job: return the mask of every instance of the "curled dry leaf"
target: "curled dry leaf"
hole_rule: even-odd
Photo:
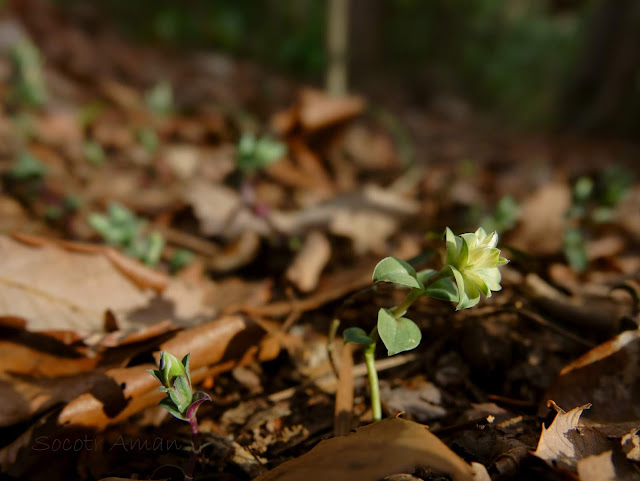
[[[416,467],[426,467],[448,474],[455,481],[474,481],[473,468],[452,451],[423,425],[398,418],[390,418],[358,429],[353,434],[324,441],[303,456],[283,464],[256,479],[255,481],[298,481],[302,479],[306,481],[325,481],[329,478],[333,481],[376,481],[389,475],[400,473],[413,472]]]
[[[566,470],[575,472],[578,460],[604,452],[610,447],[607,438],[597,430],[579,425],[579,423],[583,410],[590,408],[588,403],[565,412],[551,401],[552,405],[559,411],[549,428],[543,427],[542,433],[534,455],[543,460],[553,467],[560,467]]]
[[[631,429],[640,427],[640,407],[637,400],[640,396],[640,376],[637,367],[640,362],[640,331],[635,330],[624,332],[591,350],[573,362],[564,367],[546,394],[545,399],[553,399],[563,405],[579,405],[589,402],[594,405],[585,415],[590,425],[597,426],[599,430],[613,436],[621,437]]]

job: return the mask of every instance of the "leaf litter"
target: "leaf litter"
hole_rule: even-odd
[[[191,355],[193,381],[214,399],[198,413],[204,437],[198,472],[202,479],[438,479],[558,479],[558,475],[582,480],[637,479],[639,417],[637,411],[637,312],[632,295],[640,270],[637,237],[637,182],[606,217],[592,223],[593,204],[576,218],[576,187],[582,178],[607,179],[601,164],[639,155],[639,149],[614,142],[488,131],[468,113],[454,116],[404,105],[387,115],[366,108],[379,99],[331,97],[249,63],[210,53],[182,55],[134,45],[105,24],[98,35],[73,13],[41,0],[22,0],[3,19],[2,72],[10,71],[9,53],[21,40],[30,39],[45,60],[36,100],[47,103],[43,110],[5,100],[0,119],[0,332],[0,395],[3,400],[0,455],[3,473],[21,479],[120,479],[177,477],[188,456],[189,433],[154,406],[162,396],[147,370],[155,367],[161,350]],[[438,235],[450,224],[456,231],[505,220],[494,204],[514,207],[501,235],[510,264],[503,277],[503,290],[475,312],[455,312],[450,305],[418,301],[411,311],[425,341],[415,353],[379,360],[385,421],[371,425],[360,352],[327,335],[332,319],[340,317],[342,328],[367,325],[379,309],[398,302],[397,292],[371,285],[371,273],[380,258],[394,254],[422,269],[437,266]],[[90,224],[92,214],[104,212],[115,201],[135,215],[141,240],[156,233],[163,237],[158,263],[152,267],[126,255],[122,244],[106,242]],[[248,174],[236,165],[242,135],[271,134],[284,156]],[[569,411],[547,409],[550,399]],[[413,145],[396,128],[405,124]],[[587,261],[581,273],[570,259]],[[571,228],[583,236],[571,244]]]

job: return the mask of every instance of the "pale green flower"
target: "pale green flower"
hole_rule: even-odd
[[[498,267],[506,264],[509,260],[500,256],[500,250],[496,248],[498,237],[496,231],[488,235],[481,227],[474,233],[469,233],[457,236],[447,227],[446,232],[446,252],[445,263],[452,271],[458,290],[458,302],[456,310],[472,307],[479,303],[481,292],[486,297],[491,297],[491,291],[500,291],[501,274]]]

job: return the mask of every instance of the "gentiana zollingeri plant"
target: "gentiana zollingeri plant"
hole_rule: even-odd
[[[193,474],[200,448],[196,413],[201,404],[207,401],[211,401],[211,397],[207,394],[199,391],[193,393],[189,367],[189,353],[181,361],[173,355],[163,350],[160,357],[159,370],[148,370],[162,385],[159,390],[166,393],[167,397],[158,404],[168,411],[173,416],[190,424],[192,432],[192,452],[185,473],[185,480],[193,480]]]
[[[377,324],[369,333],[359,327],[350,327],[343,332],[345,341],[364,345],[364,354],[370,388],[373,421],[381,421],[382,415],[378,377],[375,367],[375,350],[379,338],[387,349],[389,356],[416,348],[421,343],[421,332],[418,326],[410,319],[404,316],[411,305],[422,296],[457,302],[456,310],[471,308],[480,302],[480,293],[489,298],[493,291],[501,291],[501,275],[498,268],[508,262],[497,247],[498,237],[496,231],[488,234],[481,227],[474,233],[469,233],[457,236],[448,227],[445,232],[446,250],[444,258],[444,265],[439,271],[428,269],[418,272],[407,262],[393,257],[387,257],[378,263],[373,272],[373,282],[390,282],[402,287],[410,288],[406,297],[399,305],[390,309],[383,308],[379,310]]]

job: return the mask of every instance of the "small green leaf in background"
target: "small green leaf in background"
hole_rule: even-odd
[[[170,82],[165,81],[161,81],[148,90],[145,95],[145,102],[150,112],[158,116],[166,116],[172,113],[174,109],[173,100],[173,88]]]
[[[137,139],[148,154],[152,155],[158,150],[160,143],[157,133],[152,128],[148,127],[143,127],[138,129],[136,133]]]
[[[515,198],[509,195],[506,195],[501,198],[497,204],[494,213],[484,218],[479,224],[488,232],[496,231],[502,233],[511,229],[516,225],[520,215],[520,207]]]
[[[30,178],[41,178],[45,176],[47,172],[46,166],[38,159],[26,151],[22,151],[18,156],[12,167],[9,171],[9,175],[16,180],[22,180]]]
[[[83,148],[83,152],[85,157],[88,162],[92,164],[97,166],[102,165],[105,159],[105,154],[101,144],[91,140],[89,140],[84,143]]]
[[[193,261],[194,255],[189,249],[180,248],[173,254],[169,261],[169,266],[171,274],[175,274],[186,266]]]
[[[258,138],[250,134],[244,134],[239,141],[237,148],[236,165],[239,170],[245,172],[253,172],[267,167],[283,157],[286,153],[286,145],[268,137],[262,137]]]
[[[343,334],[345,342],[349,342],[359,344],[370,344],[374,342],[363,329],[358,327],[346,328]]]
[[[11,58],[13,69],[13,86],[16,97],[22,103],[29,106],[36,107],[42,106],[46,103],[48,96],[43,73],[41,56],[39,51],[35,45],[29,40],[23,40],[16,44],[11,51]]]
[[[388,351],[389,356],[416,348],[420,344],[421,338],[421,332],[418,326],[412,320],[402,317],[396,319],[388,309],[380,309],[378,315],[378,321],[377,325],[379,334]]]
[[[587,256],[584,236],[581,230],[577,228],[567,229],[564,238],[564,253],[571,268],[578,273],[582,272],[588,267],[588,260]]]
[[[415,288],[423,288],[423,285],[419,281],[415,269],[405,261],[392,257],[387,257],[379,262],[376,266],[373,273],[373,282],[389,282]]]

